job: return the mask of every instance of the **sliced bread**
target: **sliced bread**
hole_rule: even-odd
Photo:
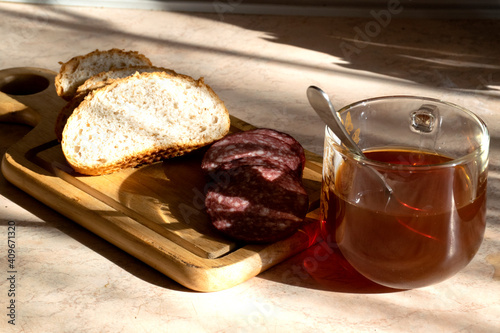
[[[61,63],[61,67],[59,72],[55,79],[55,86],[57,94],[67,100],[70,100],[75,94],[78,87],[88,79],[93,76],[102,72],[108,71],[115,68],[124,68],[134,66],[152,66],[151,60],[135,51],[124,51],[116,48],[104,51],[96,50],[85,55],[74,57],[65,63]]]
[[[59,142],[62,141],[62,134],[66,123],[68,119],[71,115],[76,107],[83,101],[87,93],[81,93],[76,95],[69,101],[66,104],[60,111],[56,120],[55,125],[55,131],[56,137]]]
[[[151,66],[133,66],[125,68],[115,68],[105,72],[100,73],[91,77],[78,87],[76,91],[76,95],[83,93],[87,93],[92,90],[102,87],[112,82],[116,79],[123,78],[133,75],[137,72],[141,73],[146,72],[161,72],[161,71],[172,74],[175,74],[175,71],[166,68]]]
[[[211,88],[203,82],[203,79],[195,80],[191,77],[178,74],[169,74],[162,71],[152,73],[137,73],[129,77],[116,80],[110,84],[90,92],[76,108],[68,119],[64,128],[61,143],[63,152],[69,164],[79,173],[90,175],[99,175],[113,172],[121,169],[180,155],[209,144],[223,137],[228,133],[230,124],[229,114],[224,104]]]
[[[106,72],[102,72],[87,79],[83,84],[79,86],[75,94],[61,110],[56,120],[55,129],[56,137],[58,141],[62,141],[62,132],[67,120],[74,110],[89,92],[95,89],[104,87],[105,86],[120,78],[124,78],[133,75],[134,73],[151,72],[164,72],[172,74],[177,74],[172,70],[160,67],[148,66],[133,66],[133,67],[114,69]]]

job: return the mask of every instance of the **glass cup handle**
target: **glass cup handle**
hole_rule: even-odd
[[[436,105],[428,104],[424,104],[417,110],[410,112],[410,129],[415,132],[420,133],[431,133],[435,128],[436,123],[439,115],[439,110]]]

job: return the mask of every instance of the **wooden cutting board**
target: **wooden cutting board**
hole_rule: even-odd
[[[104,176],[83,176],[75,173],[66,162],[53,130],[58,111],[67,103],[55,94],[54,83],[55,73],[45,69],[24,67],[0,70],[0,122],[24,123],[34,127],[24,138],[8,149],[2,161],[1,169],[6,179],[24,191],[96,234],[190,289],[200,291],[215,291],[229,288],[257,275],[261,272],[308,247],[314,243],[319,230],[317,214],[321,183],[321,161],[319,156],[306,152],[307,161],[304,173],[304,184],[310,196],[310,209],[305,226],[290,238],[271,244],[237,244],[223,237],[209,227],[209,219],[203,209],[205,179],[200,167],[203,149],[185,156]],[[248,130],[254,127],[232,116],[231,123],[231,132]]]

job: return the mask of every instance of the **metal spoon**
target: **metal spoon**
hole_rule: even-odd
[[[313,108],[319,116],[340,140],[351,152],[367,159],[367,158],[363,153],[360,147],[356,144],[347,131],[342,123],[339,115],[335,110],[327,94],[321,89],[315,86],[310,86],[307,90],[307,96],[310,103]],[[383,175],[379,171],[368,165],[363,165],[372,171],[383,185],[387,193],[388,194],[392,194],[393,190],[387,183]]]
[[[354,153],[360,156],[364,156],[363,152],[353,140],[342,123],[339,114],[335,110],[327,94],[321,89],[315,86],[310,86],[307,90],[307,96],[310,103],[313,108],[320,117],[346,147]]]

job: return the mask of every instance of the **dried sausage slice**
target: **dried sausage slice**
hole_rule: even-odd
[[[226,170],[229,176],[228,181],[210,186],[205,199],[205,206],[214,227],[233,239],[249,242],[273,242],[289,236],[295,232],[302,224],[308,209],[308,196],[300,180],[291,170],[268,165],[242,165],[237,167]]]
[[[304,169],[306,160],[305,156],[305,152],[301,144],[294,138],[291,135],[271,129],[267,128],[259,128],[252,131],[254,133],[259,133],[274,137],[288,144],[301,160],[302,165],[302,169]]]
[[[301,154],[299,150],[282,139],[256,130],[252,131],[240,132],[229,135],[215,143],[206,152],[202,162],[202,169],[206,172],[212,172],[218,168],[232,162],[236,162],[241,165],[244,164],[251,165],[272,164],[278,167],[288,167],[301,178],[305,159]]]

